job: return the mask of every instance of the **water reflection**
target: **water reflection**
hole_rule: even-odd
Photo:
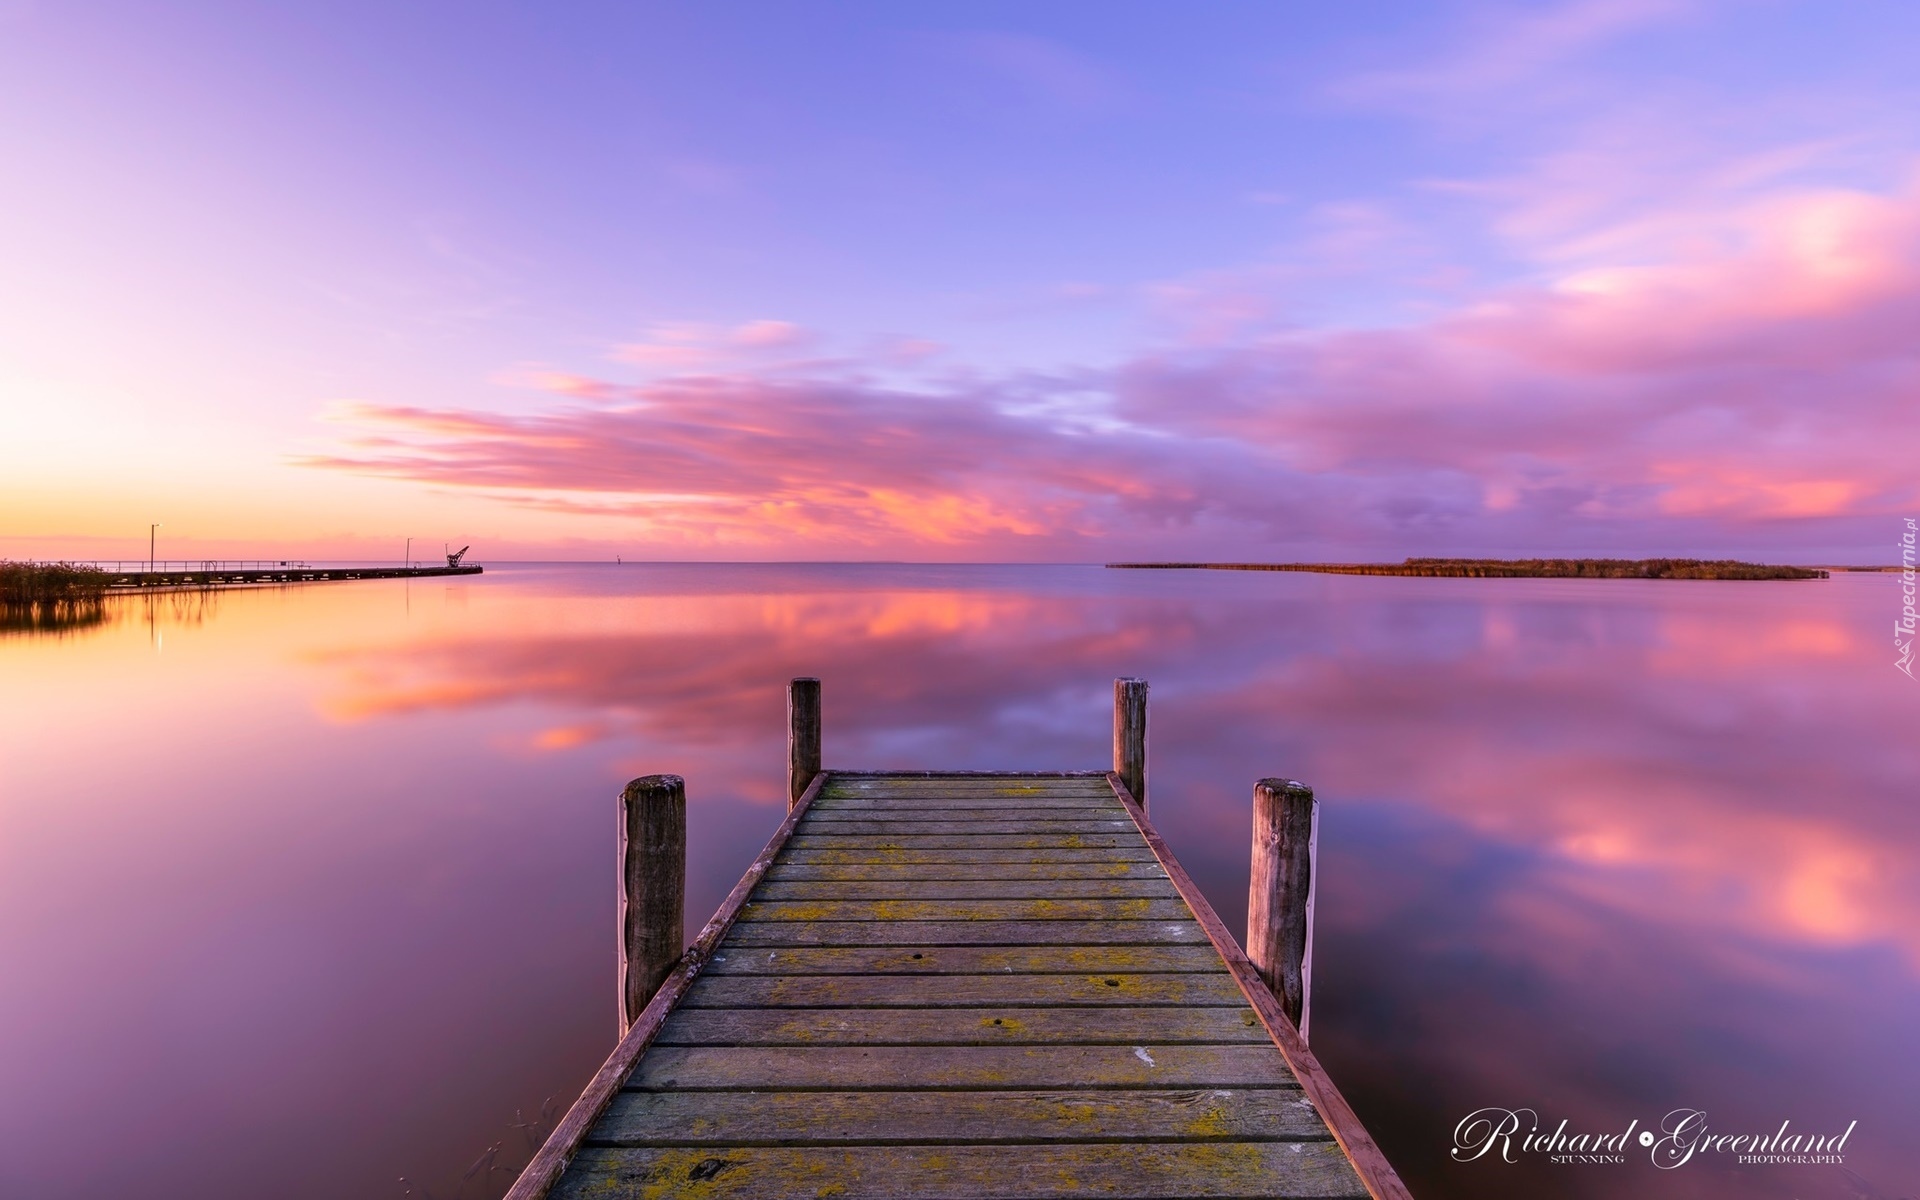
[[[107,620],[107,604],[103,597],[89,597],[83,599],[50,603],[18,604],[0,604],[0,636],[11,634],[64,634],[102,624]]]
[[[1242,920],[1251,780],[1278,772],[1309,779],[1327,801],[1316,964],[1315,1045],[1419,1196],[1896,1196],[1920,1169],[1895,1132],[1913,1127],[1920,930],[1920,758],[1910,731],[1920,696],[1876,654],[1892,593],[1879,577],[1784,585],[1133,574],[1074,568],[627,567],[506,570],[439,588],[370,583],[229,598],[218,619],[171,634],[189,661],[87,711],[51,715],[41,741],[8,743],[8,778],[59,796],[49,755],[88,746],[99,729],[168,723],[169,744],[140,746],[153,805],[201,834],[149,902],[220,926],[158,939],[192,971],[153,969],[214,1062],[201,1068],[208,1101],[265,1147],[285,1153],[295,1117],[336,1143],[285,1195],[398,1194],[401,1174],[442,1197],[486,1190],[464,1170],[551,1095],[571,1096],[612,1042],[611,795],[625,776],[667,769],[689,778],[691,926],[703,922],[779,818],[784,680],[794,674],[825,678],[828,765],[1042,768],[1104,766],[1113,676],[1152,679],[1155,817],[1230,926]],[[1697,1106],[1728,1130],[1860,1124],[1844,1168],[1580,1166],[1448,1162],[1453,1124],[1488,1104],[1532,1108],[1592,1130]],[[82,785],[76,798],[96,826],[8,798],[8,822],[53,855],[28,872],[59,894],[43,864],[138,836],[119,805]],[[269,1053],[207,1020],[195,1003],[233,1010],[275,1003],[304,1040]],[[37,1019],[70,1061],[104,1053],[64,1027],[52,985],[4,1000],[9,1028]],[[8,666],[113,679],[131,672],[110,633],[90,660],[57,650]],[[284,1089],[291,1078],[356,1101],[241,1114],[231,1095]],[[214,1133],[156,1124],[154,1139],[249,1161],[216,1114]],[[110,928],[109,906],[75,900],[53,925],[71,936]],[[250,805],[264,779],[302,834],[294,843]],[[289,940],[326,947],[326,985],[288,947]],[[35,1129],[70,1111],[50,1100],[13,1123]],[[205,706],[207,720],[165,720],[185,695]],[[14,1151],[37,1183],[46,1140]],[[96,748],[101,773],[124,779],[130,764]],[[60,1057],[25,1055],[31,1075],[50,1077]],[[234,775],[204,773],[207,759],[239,760]],[[20,949],[59,958],[51,934]],[[244,913],[275,929],[261,943]]]
[[[162,625],[198,625],[217,614],[222,589],[206,588],[172,588],[141,592],[113,592],[51,602],[0,604],[0,635],[69,637],[103,629],[117,622],[136,621],[148,631],[150,641],[158,643]]]

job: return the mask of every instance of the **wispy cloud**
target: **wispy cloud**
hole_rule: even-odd
[[[997,31],[938,35],[931,40],[951,57],[976,66],[1021,97],[1078,113],[1098,113],[1122,106],[1128,92],[1117,73],[1087,55],[1051,40],[1028,34]]]
[[[1348,101],[1395,105],[1430,104],[1436,100],[1476,98],[1498,90],[1540,80],[1575,59],[1625,36],[1684,17],[1701,7],[1695,0],[1575,0],[1542,10],[1505,8],[1486,11],[1460,31],[1444,55],[1428,63],[1358,74],[1334,86],[1335,97]]]
[[[796,324],[782,320],[760,319],[728,328],[692,322],[678,322],[652,326],[641,339],[616,346],[611,355],[615,359],[638,367],[674,373],[735,369],[806,356],[818,342],[814,333]]]

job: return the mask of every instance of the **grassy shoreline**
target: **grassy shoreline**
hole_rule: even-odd
[[[1104,564],[1111,569],[1182,569],[1303,572],[1354,575],[1486,578],[1586,578],[1709,580],[1805,580],[1829,578],[1825,569],[1720,560],[1674,559],[1530,559],[1518,560],[1426,558],[1410,558],[1401,563],[1262,563],[1126,562]]]
[[[97,568],[66,563],[35,563],[0,560],[0,630],[56,630],[103,622],[110,574]]]

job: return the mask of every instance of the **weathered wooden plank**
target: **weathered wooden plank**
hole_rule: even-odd
[[[1105,777],[1106,771],[1081,769],[1034,771],[983,769],[860,769],[832,771],[832,778],[851,782],[895,780],[986,779],[1032,780],[1077,779],[1097,780]]]
[[[1245,1007],[1246,1003],[1230,974],[1210,973],[1003,974],[970,976],[781,976],[711,975],[696,981],[682,1002],[682,1008],[814,1007],[948,1008],[988,1005],[1124,1007],[1131,1006]]]
[[[1104,862],[892,864],[886,863],[820,864],[795,863],[782,860],[766,877],[768,882],[832,881],[899,882],[918,883],[938,880],[999,881],[1041,880],[1166,880],[1165,871],[1155,862],[1116,861]]]
[[[961,823],[973,826],[1012,821],[1104,821],[1125,820],[1125,811],[1116,806],[1052,804],[1047,806],[961,807],[950,805],[930,805],[910,810],[893,806],[858,807],[853,805],[810,813],[810,823],[822,825],[883,822],[889,825],[907,826],[934,822]]]
[[[815,805],[808,816],[811,823],[858,821],[922,822],[935,820],[972,822],[1039,819],[1056,820],[1102,820],[1125,819],[1124,811],[1117,805],[1050,803],[1044,805],[1011,803],[1003,806],[978,806],[968,803],[930,804],[912,807],[877,802],[859,805],[848,803],[826,808]]]
[[[556,1198],[606,1200],[674,1195],[704,1198],[802,1196],[863,1200],[914,1195],[966,1200],[1046,1200],[1093,1195],[1151,1200],[1163,1197],[1359,1200],[1367,1194],[1336,1145],[1324,1141],[1035,1144],[1011,1155],[1005,1147],[941,1145],[710,1148],[702,1147],[583,1149],[574,1169],[553,1194]]]
[[[844,814],[864,812],[887,815],[898,814],[910,818],[925,818],[944,812],[981,812],[1016,814],[1056,809],[1090,809],[1110,813],[1117,810],[1109,799],[1091,795],[1015,797],[949,795],[904,798],[871,796],[837,797],[826,802],[825,813]]]
[[[1068,974],[1168,972],[1185,973],[1226,972],[1226,968],[1210,945],[907,946],[867,947],[788,947],[775,950],[731,944],[709,959],[707,975],[952,975],[1061,973]]]
[[[908,780],[862,786],[855,783],[830,783],[822,795],[831,799],[842,797],[935,797],[943,795],[978,795],[982,797],[1007,797],[1011,799],[1038,799],[1060,795],[1106,799],[1104,780],[1042,781],[1038,783],[1011,783],[989,780]]]
[[[1112,804],[1114,799],[1109,789],[1088,786],[1061,790],[1030,791],[1018,789],[935,789],[897,793],[852,790],[825,792],[820,800],[830,806],[888,807],[901,806],[914,809],[952,805],[968,807],[1007,808],[1056,806],[1102,806]]]
[[[772,922],[743,920],[732,928],[729,945],[746,947],[827,946],[935,946],[989,945],[1206,944],[1206,933],[1192,921],[1058,921],[990,922],[966,921],[891,923],[870,921]]]
[[[794,1142],[802,1130],[806,1143],[920,1143],[1160,1141],[1285,1141],[1329,1139],[1325,1126],[1297,1088],[1263,1089],[871,1092],[623,1092],[610,1106],[588,1139],[595,1145],[687,1145],[742,1146]]]
[[[1026,786],[1094,786],[1104,781],[1105,771],[1032,772],[990,771],[963,771],[893,772],[871,771],[849,772],[835,770],[831,785],[842,787],[909,787],[919,785],[969,785],[1021,787]]]
[[[1140,848],[1138,834],[1131,830],[1108,833],[990,834],[986,833],[934,835],[823,833],[815,828],[795,835],[793,842],[797,849],[873,849],[892,848],[904,850],[944,849],[1014,849],[1031,850]]]
[[[845,787],[831,782],[819,796],[832,802],[841,799],[919,799],[957,795],[964,797],[991,797],[1008,801],[1043,801],[1048,797],[1081,797],[1105,802],[1112,794],[1106,787],[1106,780],[1079,780],[1071,783],[911,783],[902,787]]]
[[[1015,1155],[998,1146],[899,1146],[593,1149],[581,1151],[574,1170],[553,1194],[564,1200],[620,1200],[671,1195],[706,1198],[824,1196],[845,1200],[930,1196],[959,1200],[1047,1200],[1094,1195],[1149,1200],[1160,1197],[1238,1198],[1246,1197],[1357,1198],[1367,1194],[1332,1142],[1204,1142],[1027,1146]]]
[[[1161,898],[1177,898],[1178,894],[1165,879],[1097,880],[1074,879],[852,881],[848,880],[764,881],[755,895],[762,900],[872,900]]]
[[[878,769],[834,770],[833,783],[845,785],[932,782],[1005,782],[1021,784],[1044,783],[1103,782],[1106,772],[1096,769],[1044,770],[968,769]]]
[[[627,1086],[643,1090],[929,1089],[1191,1088],[1230,1088],[1295,1085],[1278,1050],[1270,1045],[1164,1046],[1149,1043],[1140,1046],[808,1047],[655,1047],[639,1062]]]
[[[1002,1006],[978,1008],[682,1008],[671,1015],[655,1041],[656,1046],[951,1045],[1029,1044],[1066,1045],[1204,1044],[1265,1043],[1268,1037],[1251,1008],[1242,1007],[1159,1007],[1077,1008]],[[1054,978],[1050,976],[1014,976],[1018,978]]]
[[[831,809],[897,809],[914,812],[942,808],[975,808],[1016,811],[1034,808],[1057,807],[1106,807],[1112,805],[1112,796],[1089,789],[1067,792],[1008,793],[1000,790],[936,791],[895,795],[867,792],[849,792],[824,796],[823,803]]]
[[[995,834],[1034,836],[1048,834],[1098,834],[1133,833],[1131,826],[1123,813],[1112,818],[1054,819],[1039,817],[1015,817],[969,820],[886,818],[877,819],[809,820],[802,829],[807,836],[880,835],[890,837],[924,837],[954,835],[972,837]]]
[[[1185,902],[1175,899],[956,900],[786,901],[754,899],[747,904],[741,919],[757,921],[852,921],[863,920],[893,922],[934,921],[1131,920],[1175,920],[1191,916]]]
[[[1142,845],[1124,845],[1107,849],[1093,849],[1073,847],[1049,848],[969,848],[965,845],[923,848],[890,846],[844,848],[833,842],[791,847],[780,859],[781,864],[899,864],[1017,863],[1022,864],[1086,863],[1158,863],[1149,850]]]

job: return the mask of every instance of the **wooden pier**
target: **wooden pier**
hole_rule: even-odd
[[[137,570],[109,572],[106,588],[111,592],[168,588],[212,588],[352,580],[478,575],[484,571],[480,565],[448,567],[319,567],[288,565],[245,569],[213,567],[204,569],[186,568],[175,570]]]
[[[1032,773],[820,771],[818,681],[796,680],[791,694],[793,799],[785,821],[690,949],[680,953],[685,787],[674,775],[637,779],[622,796],[622,1041],[512,1189],[508,1200],[603,1197],[1347,1197],[1404,1198],[1406,1190],[1300,1035],[1310,977],[1313,793],[1290,780],[1261,781],[1255,836],[1254,961],[1236,943],[1160,838],[1134,794],[1145,789],[1145,682],[1116,683],[1115,770]]]

